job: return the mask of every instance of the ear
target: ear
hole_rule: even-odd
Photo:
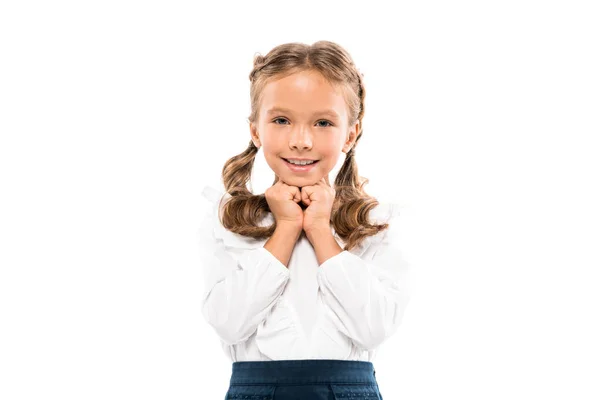
[[[350,127],[347,137],[342,150],[345,154],[346,153],[353,147],[357,137],[358,133],[359,126],[360,124],[358,120],[356,120],[354,124]]]
[[[260,147],[260,138],[258,133],[256,129],[256,127],[254,123],[249,123],[249,127],[250,131],[251,139],[256,147]]]

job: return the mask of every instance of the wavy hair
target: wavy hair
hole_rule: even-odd
[[[259,54],[254,56],[254,67],[249,75],[250,83],[251,113],[248,119],[249,123],[257,122],[263,87],[273,78],[282,78],[293,73],[310,70],[319,72],[330,84],[342,87],[349,112],[349,125],[358,120],[359,128],[354,146],[347,152],[345,161],[334,182],[335,198],[332,208],[331,221],[336,233],[346,242],[344,250],[350,250],[361,243],[365,237],[374,235],[388,228],[389,223],[371,224],[368,218],[370,210],[376,207],[379,203],[376,199],[365,192],[363,186],[370,181],[360,176],[354,155],[356,146],[363,134],[362,121],[364,114],[365,87],[363,81],[363,74],[359,72],[348,52],[339,45],[330,41],[318,41],[311,45],[300,43],[287,43],[275,47],[264,56]],[[243,152],[228,159],[222,170],[222,179],[226,190],[231,196],[223,206],[223,212],[219,214],[221,222],[226,229],[244,236],[260,239],[268,238],[275,232],[276,221],[270,226],[261,226],[257,224],[271,211],[264,194],[255,195],[247,189],[247,184],[250,180],[254,162],[258,149],[251,139],[248,146]],[[279,180],[276,176],[274,184]]]

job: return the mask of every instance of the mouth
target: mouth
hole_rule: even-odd
[[[291,170],[295,172],[305,172],[310,170],[320,161],[318,160],[314,160],[314,162],[304,165],[296,164],[289,162],[287,159],[283,158],[282,159]]]
[[[306,165],[310,165],[314,164],[320,160],[312,160],[308,159],[306,160],[302,160],[308,162],[308,161],[312,161],[308,164],[303,164]],[[301,166],[303,165],[295,163],[297,164],[292,163],[290,159],[282,158],[285,161],[290,164]]]

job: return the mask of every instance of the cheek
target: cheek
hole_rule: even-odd
[[[331,156],[331,157],[326,158],[323,159],[319,162],[320,166],[319,166],[322,171],[328,171],[332,170],[335,166],[337,162],[336,158]]]
[[[276,158],[281,153],[281,149],[279,145],[275,142],[272,141],[274,140],[270,140],[267,138],[263,138],[262,145],[262,150],[266,159]]]
[[[285,146],[287,147],[287,143],[286,139],[284,135],[277,131],[272,129],[267,128],[263,130],[262,139],[263,151],[268,151],[272,153],[277,153],[281,152],[282,147]]]
[[[267,145],[263,145],[263,153],[266,160],[270,163],[275,163],[279,161],[280,160],[282,160],[280,156],[282,153],[282,148],[279,146],[272,144],[274,143],[270,143]]]
[[[264,153],[264,157],[267,162],[271,167],[271,168],[275,168],[279,166],[279,163],[284,160],[282,160],[279,155],[280,151],[270,150],[266,148],[263,149]]]
[[[342,148],[339,144],[339,141],[331,140],[319,146],[319,150],[318,153],[324,158],[329,158],[327,159],[335,158],[339,157],[341,153]]]

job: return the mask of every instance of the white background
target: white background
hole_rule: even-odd
[[[392,3],[337,1],[214,3],[167,1],[40,2],[6,0],[0,7],[0,399],[223,399],[232,368],[214,332],[201,318],[201,261],[196,234],[206,206],[200,190],[219,181],[223,163],[248,145],[249,79],[253,56],[284,42],[332,40],[348,49],[365,78],[367,92],[364,134],[356,153],[361,175],[371,179],[366,191],[382,200],[393,200],[409,206],[406,250],[416,275],[416,289],[399,332],[381,347],[375,365],[382,396],[387,399],[598,399],[600,395],[599,195],[600,16],[591,1],[469,1]]]

